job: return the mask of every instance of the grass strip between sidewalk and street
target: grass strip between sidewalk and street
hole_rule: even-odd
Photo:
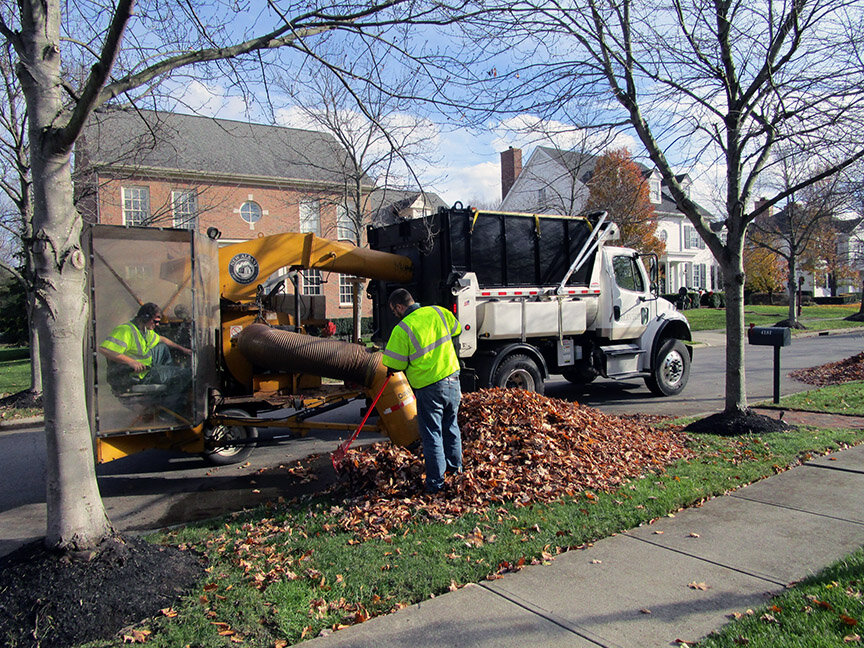
[[[843,305],[824,305],[804,306],[799,320],[806,328],[799,332],[852,328],[864,326],[864,322],[848,321],[843,318],[858,312],[859,304],[845,304]],[[752,324],[758,326],[771,326],[788,317],[788,307],[780,305],[744,305],[745,328]],[[725,309],[700,308],[686,310],[681,313],[687,318],[693,331],[726,329]],[[797,330],[792,330],[794,335]]]
[[[140,626],[150,646],[284,646],[430,598],[469,583],[494,577],[527,564],[545,563],[564,550],[576,550],[593,541],[645,523],[786,469],[813,455],[864,442],[864,430],[800,428],[796,431],[730,438],[711,435],[689,435],[693,458],[671,464],[664,472],[646,474],[609,492],[588,491],[547,505],[499,506],[452,520],[411,519],[389,537],[361,541],[337,526],[341,502],[324,498],[289,502],[277,502],[209,522],[181,528],[150,539],[202,552],[209,560],[208,576],[195,592],[171,609]],[[93,646],[121,645],[119,640],[89,645]]]
[[[839,385],[832,385],[782,397],[778,406],[767,401],[759,406],[784,409],[782,408],[855,416],[864,416],[864,381],[853,381]]]
[[[735,614],[735,620],[697,644],[699,648],[734,648],[744,645],[754,648],[826,648],[838,646],[857,646],[862,644],[864,616],[864,550],[860,549],[816,574],[805,579],[789,590],[772,599],[770,603],[756,609],[745,610]]]

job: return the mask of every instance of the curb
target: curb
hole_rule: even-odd
[[[32,417],[4,420],[0,421],[0,432],[30,428],[44,424],[44,417],[36,416]]]
[[[708,330],[698,331],[693,333],[693,340],[689,343],[691,346],[700,347],[725,346],[726,342],[725,329],[712,329]],[[857,331],[864,333],[864,327],[846,327],[848,328],[821,330],[819,331],[810,331],[802,329],[793,329],[793,340],[797,338],[824,337],[832,335],[851,333]],[[722,341],[716,344],[712,342],[710,338],[718,337]],[[701,334],[707,334],[709,339],[697,339]],[[746,343],[746,328],[745,330],[745,345]]]

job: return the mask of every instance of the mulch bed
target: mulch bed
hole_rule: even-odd
[[[685,432],[715,434],[723,436],[737,436],[747,434],[767,434],[791,429],[792,427],[781,420],[768,416],[759,414],[749,409],[745,412],[731,415],[722,412],[697,420],[684,428]]]
[[[797,370],[788,374],[795,379],[816,386],[822,386],[840,384],[853,381],[864,380],[864,352],[863,352],[849,358],[819,366]]]
[[[3,645],[19,648],[63,648],[85,642],[113,637],[123,628],[155,615],[175,602],[180,595],[194,586],[204,574],[204,562],[197,554],[174,547],[153,545],[134,538],[108,540],[93,559],[75,559],[47,550],[42,543],[31,543],[0,559],[0,637]],[[141,630],[136,630],[134,636],[141,638]]]

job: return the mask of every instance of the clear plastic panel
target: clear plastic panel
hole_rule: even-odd
[[[95,353],[96,413],[97,433],[101,436],[158,429],[187,427],[201,418],[203,407],[201,399],[196,399],[199,348],[203,341],[196,325],[196,317],[204,311],[195,298],[203,282],[202,271],[196,273],[193,261],[192,233],[188,231],[96,226],[92,230],[91,283]],[[117,326],[132,321],[141,304],[155,302],[164,313],[156,333],[194,351],[192,357],[172,351],[165,372],[151,372],[142,380],[127,380],[122,369],[98,352],[99,346]],[[109,379],[109,365],[114,365]]]

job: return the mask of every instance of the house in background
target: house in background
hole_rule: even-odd
[[[435,193],[425,192],[414,190],[401,190],[385,188],[378,188],[371,192],[368,201],[369,222],[374,225],[386,225],[401,221],[419,218],[433,214],[446,205],[442,199]]]
[[[756,218],[755,225],[764,232],[777,234],[777,244],[783,251],[788,251],[789,239],[795,240],[798,245],[824,228],[830,228],[834,234],[835,255],[832,261],[837,265],[832,269],[827,259],[818,260],[814,271],[805,269],[802,258],[797,259],[797,285],[804,294],[816,297],[827,297],[860,292],[862,279],[864,279],[864,217],[849,213],[828,217],[815,221],[807,213],[804,206],[793,202],[776,211],[770,207]],[[754,203],[757,208],[767,200],[763,196]],[[818,222],[818,230],[808,231],[807,226],[816,227]]]
[[[344,207],[347,155],[332,135],[317,132],[157,111],[133,111],[94,115],[76,147],[76,191],[78,208],[88,222],[112,224],[186,228],[204,232],[212,226],[221,231],[221,243],[231,243],[284,232],[312,232],[325,238],[356,241],[358,234]],[[346,276],[310,269],[302,273],[301,292],[305,295],[324,295],[332,318],[351,315],[352,285]],[[371,192],[375,184],[364,178],[363,186]]]
[[[526,164],[522,164],[522,151],[512,147],[501,153],[502,211],[575,215],[581,213],[588,199],[590,181],[599,156],[590,154],[537,146]],[[722,276],[720,267],[696,230],[677,207],[658,171],[640,165],[649,188],[649,196],[654,207],[658,225],[656,236],[666,244],[666,250],[661,259],[661,292],[668,293],[676,292],[682,287],[697,290],[713,291],[722,290]],[[689,190],[691,182],[686,175],[679,178],[685,188]]]
[[[834,218],[832,224],[837,233],[836,245],[839,260],[846,265],[856,274],[856,278],[845,278],[837,281],[836,290],[837,294],[844,294],[860,292],[864,278],[864,217],[856,216],[851,216],[844,218]],[[831,295],[831,287],[829,282],[823,289],[827,289],[827,295]]]

